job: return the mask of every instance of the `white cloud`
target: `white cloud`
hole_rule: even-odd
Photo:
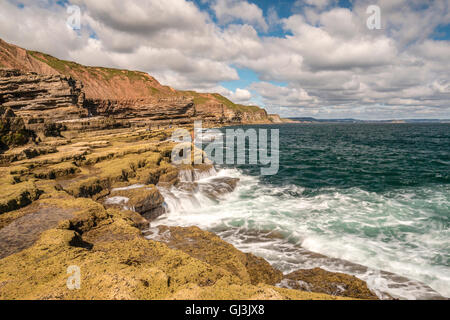
[[[266,32],[269,27],[264,17],[263,12],[256,4],[250,3],[246,1],[236,0],[215,0],[211,6],[220,24],[227,24],[232,22],[241,21],[245,23],[248,23]]]
[[[245,23],[248,23],[257,27],[264,31],[267,31],[268,25],[264,17],[261,9],[257,5],[250,3],[246,1],[236,0],[215,0],[212,5],[212,8],[219,22],[223,24],[226,24],[237,21],[241,21]]]
[[[252,96],[252,95],[249,90],[237,88],[235,92],[230,95],[229,97],[232,101],[236,101],[238,103],[247,103],[251,100]]]
[[[307,91],[301,88],[285,87],[279,86],[266,82],[260,82],[252,84],[252,89],[256,91],[257,93],[263,97],[265,103],[272,106],[281,107],[287,107],[291,106],[298,107],[302,107],[314,105],[317,103],[317,99],[310,96]]]
[[[146,71],[162,82],[176,88],[218,92],[239,103],[253,103],[258,100],[268,105],[269,112],[312,114],[320,116],[358,115],[362,117],[376,117],[377,112],[384,117],[399,115],[415,117],[425,114],[450,117],[449,77],[450,71],[450,43],[429,38],[436,26],[449,22],[448,0],[429,1],[425,10],[420,5],[420,1],[355,0],[353,10],[335,7],[336,1],[297,1],[303,6],[301,12],[280,20],[276,11],[272,7],[265,18],[261,7],[245,1],[223,0],[207,1],[220,24],[215,24],[207,11],[202,11],[191,1],[182,0],[118,1],[71,0],[82,7],[82,29],[80,35],[66,27],[67,12],[53,0],[21,1],[25,8],[19,8],[17,0],[9,0],[0,2],[0,38],[24,47],[50,53],[60,58],[74,60],[87,65],[100,65]],[[261,80],[249,86],[230,91],[222,86],[220,82],[240,79],[235,67],[246,68],[256,72]],[[366,9],[368,4],[378,4],[381,8],[383,29],[370,31],[366,27]],[[257,31],[269,31],[281,25],[286,33],[282,36],[261,36]]]

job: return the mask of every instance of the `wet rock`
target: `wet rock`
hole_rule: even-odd
[[[177,169],[175,168],[171,169],[168,169],[167,172],[162,174],[159,178],[159,180],[158,185],[164,187],[169,188],[174,185],[178,184],[180,180],[179,179],[179,173]]]
[[[191,165],[186,165],[176,166],[179,171],[179,177],[181,182],[195,182],[205,178],[211,177],[217,173],[213,165],[204,163],[205,164]],[[203,161],[203,154],[202,157],[201,161]]]
[[[214,200],[220,200],[223,195],[233,192],[236,188],[239,181],[239,178],[220,177],[222,178],[218,178],[212,179],[206,183],[199,184],[199,188],[201,192],[205,193],[208,197]]]
[[[42,199],[23,209],[9,213],[0,219],[0,258],[5,257],[29,247],[38,239],[42,232],[56,227],[63,221],[67,221],[67,226],[79,232],[87,230],[93,226],[99,221],[105,218],[104,211],[100,205],[90,200],[78,200],[66,197],[61,194],[61,198],[53,199]]]
[[[188,182],[180,182],[177,186],[178,189],[189,193],[194,193],[198,191],[199,191],[199,187],[198,183]]]
[[[142,215],[145,219],[149,221],[153,221],[167,212],[165,207],[163,206],[165,205],[161,205],[156,208],[142,214]]]
[[[335,296],[339,296],[363,299],[378,299],[378,297],[368,289],[366,282],[363,281],[353,276],[341,273],[336,273],[327,271],[320,268],[313,268],[315,269],[303,270],[299,270],[284,276],[281,286],[304,291],[323,293]]]
[[[164,199],[157,188],[153,185],[150,186],[144,186],[139,188],[125,189],[127,188],[113,190],[110,195],[110,199],[113,198],[122,197],[123,201],[116,204],[128,210],[131,210],[139,213],[145,217],[151,219],[157,218],[159,212],[161,214],[165,212],[156,211],[154,210],[160,208],[164,201]],[[106,203],[108,204],[108,199]]]
[[[0,259],[29,247],[39,238],[39,235],[44,231],[56,227],[60,221],[72,218],[75,210],[68,208],[37,206],[31,213],[27,214],[22,217],[15,220],[0,230]]]

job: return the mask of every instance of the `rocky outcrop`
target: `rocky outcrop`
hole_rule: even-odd
[[[137,187],[131,188],[119,188],[112,191],[110,197],[105,201],[106,205],[118,207],[122,209],[135,211],[147,219],[152,220],[165,212],[161,206],[164,201],[164,199],[158,190],[154,185],[144,186],[137,185]]]
[[[218,94],[201,94],[193,92],[187,92],[193,95],[196,108],[197,116],[205,120],[217,123],[265,123],[270,122],[267,112],[263,109],[256,106],[247,106],[236,104],[222,96]]]
[[[0,260],[0,299],[64,300],[93,299],[151,300],[158,299],[279,299],[342,299],[328,295],[278,288],[270,284],[279,279],[281,275],[266,262],[250,255],[244,254],[215,236],[197,229],[172,229],[174,240],[169,243],[145,239],[138,227],[143,223],[135,213],[127,211],[106,210],[90,200],[77,201],[66,198],[57,202],[58,208],[51,199],[32,210],[21,213],[21,217],[9,223],[0,234],[0,248],[5,244],[8,251],[7,256]],[[67,286],[69,265],[79,267],[81,284],[79,290],[70,290]],[[15,245],[9,242],[11,233],[22,225],[25,229],[23,233],[18,233],[19,242]],[[179,249],[170,248],[178,242],[187,242],[191,236],[198,246],[176,245]],[[38,228],[32,221],[50,218]],[[31,222],[23,224],[28,218]]]
[[[146,238],[159,241],[167,244],[170,248],[182,251],[195,258],[217,267],[219,267],[256,286],[261,283],[274,285],[282,280],[282,273],[274,268],[266,261],[251,254],[242,252],[238,250],[232,245],[222,240],[215,234],[202,230],[197,227],[191,227],[187,228],[159,226],[146,232]]]
[[[29,131],[26,127],[24,121],[21,117],[17,117],[15,113],[9,108],[0,105],[0,151],[13,147],[23,145],[29,142],[34,136],[33,132]]]
[[[282,286],[288,288],[305,291],[329,294],[328,295],[349,297],[361,299],[378,300],[378,297],[367,288],[367,283],[353,276],[341,273],[330,272],[319,268],[307,270],[299,270],[285,276],[282,282]]]
[[[109,134],[102,131],[80,134],[72,141],[60,138],[43,138],[43,143],[55,146],[55,150],[28,150],[29,156],[6,167],[0,166],[0,256],[0,299],[253,299],[343,299],[325,294],[276,287],[284,276],[262,258],[242,252],[213,234],[194,227],[188,228],[161,227],[150,229],[149,223],[155,216],[147,214],[159,208],[164,200],[155,184],[179,187],[183,183],[192,185],[213,169],[209,164],[175,167],[164,160],[170,153],[172,143],[166,141],[171,131],[123,130]],[[79,266],[81,273],[81,289],[69,290],[66,285],[68,277],[67,266]],[[236,188],[237,180],[224,178],[210,182],[216,192],[228,192]],[[106,203],[108,199],[115,199],[117,205]]]

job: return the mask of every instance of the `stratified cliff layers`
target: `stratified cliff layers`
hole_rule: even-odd
[[[169,87],[161,85],[156,79],[145,73],[141,72],[98,67],[91,67],[83,66],[74,62],[64,61],[42,53],[29,51],[7,43],[0,39],[0,66],[6,69],[15,69],[20,71],[9,71],[0,75],[1,81],[12,87],[5,88],[13,92],[8,98],[8,103],[14,105],[16,109],[50,110],[48,108],[65,107],[69,104],[86,109],[85,113],[94,116],[113,116],[118,119],[127,119],[134,123],[145,125],[157,122],[164,124],[189,123],[196,119],[218,123],[267,123],[271,122],[265,110],[255,106],[245,106],[236,104],[218,94],[208,94],[189,91],[179,91]],[[32,96],[28,97],[19,92],[28,89],[32,90]],[[27,100],[29,104],[23,105]]]
[[[17,70],[10,70],[0,69],[0,101],[3,107],[10,108],[19,116],[31,123],[39,122],[44,119],[50,119],[54,121],[77,119],[88,115],[87,111],[84,107],[84,95],[81,82],[59,75],[41,75],[29,72],[24,72]]]

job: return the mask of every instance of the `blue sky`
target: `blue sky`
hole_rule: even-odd
[[[93,0],[8,0],[0,2],[0,38],[30,49],[44,51],[63,59],[73,60],[88,65],[98,65],[146,71],[163,83],[178,89],[190,89],[206,92],[218,92],[239,103],[260,105],[270,112],[279,113],[283,116],[314,116],[320,118],[340,118],[351,117],[365,119],[419,118],[450,118],[450,27],[449,0],[273,0],[111,0],[104,2]],[[68,29],[66,8],[71,5],[79,6],[81,11],[81,30]],[[381,29],[370,30],[366,25],[370,15],[366,11],[371,4],[380,8]]]

